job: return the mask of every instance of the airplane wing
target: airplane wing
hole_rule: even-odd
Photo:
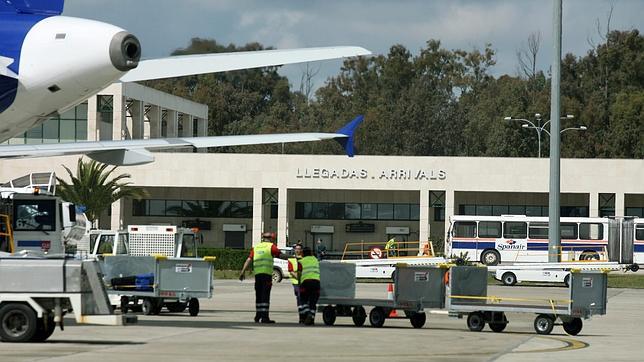
[[[353,157],[354,153],[353,141],[355,130],[364,119],[361,114],[335,133],[302,133],[280,134],[245,135],[218,136],[206,137],[161,138],[155,139],[104,141],[49,144],[7,145],[0,145],[0,158],[16,158],[73,155],[84,154],[100,162],[120,166],[140,165],[154,161],[154,156],[148,151],[153,150],[184,148],[200,148],[247,145],[285,143],[317,141],[335,139],[344,147],[349,157]]]
[[[294,49],[237,52],[178,56],[140,61],[137,67],[124,75],[119,81],[126,82],[131,82],[218,72],[264,67],[341,58],[355,56],[370,55],[371,52],[361,47],[349,46],[339,46],[337,47],[329,47]]]

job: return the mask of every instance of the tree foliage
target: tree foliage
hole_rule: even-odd
[[[519,122],[503,122],[505,116],[532,119],[535,113],[542,113],[544,121],[549,119],[550,76],[537,68],[536,59],[541,37],[533,35],[519,65],[520,74],[493,76],[492,71],[496,62],[494,49],[490,43],[482,49],[445,49],[438,40],[429,40],[416,55],[402,45],[393,45],[387,54],[366,58],[346,59],[338,75],[328,79],[311,100],[306,91],[291,91],[287,79],[279,75],[276,67],[196,76],[148,83],[158,88],[208,104],[210,112],[210,135],[279,132],[334,131],[358,114],[365,114],[365,124],[359,130],[356,143],[361,154],[459,156],[534,157],[537,152],[537,137],[533,130],[521,128]],[[583,124],[589,128],[586,132],[567,132],[562,135],[562,157],[609,157],[642,158],[644,153],[643,120],[642,114],[644,94],[644,38],[637,30],[609,32],[582,57],[567,53],[562,61],[562,115],[575,114],[574,121],[563,121],[562,128]],[[310,153],[341,153],[340,147],[330,142],[313,143],[229,148],[224,151]],[[233,45],[223,46],[212,40],[195,38],[187,48],[175,51],[176,55],[185,54],[263,49],[262,45],[254,43],[239,47]],[[548,137],[542,140],[543,154],[547,155]]]
[[[81,158],[79,158],[75,175],[72,172],[67,166],[63,166],[68,174],[70,181],[69,183],[61,178],[57,178],[58,184],[57,192],[61,198],[67,201],[86,208],[85,213],[89,221],[94,223],[99,217],[104,212],[115,202],[125,197],[136,199],[140,199],[147,196],[147,192],[142,189],[129,186],[132,183],[123,181],[132,177],[128,174],[113,175],[117,167],[115,166],[110,167],[106,165],[93,160],[86,162]]]

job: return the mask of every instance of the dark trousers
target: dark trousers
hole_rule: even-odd
[[[272,286],[272,276],[268,274],[255,274],[256,312],[255,319],[269,319],[270,295],[271,290]]]
[[[313,320],[315,316],[316,308],[320,293],[320,280],[313,280],[309,279],[302,282],[300,286],[300,294],[301,302],[303,306],[302,313],[305,318],[308,317]]]
[[[304,320],[305,316],[303,312],[303,310],[304,306],[302,302],[300,289],[300,285],[293,284],[294,294],[296,298],[296,300],[298,311],[299,319],[301,323]]]

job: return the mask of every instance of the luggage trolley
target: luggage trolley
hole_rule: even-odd
[[[581,272],[573,270],[568,289],[568,299],[562,299],[501,297],[488,295],[487,286],[488,271],[486,267],[465,266],[451,267],[449,274],[449,288],[447,288],[446,303],[450,316],[462,317],[467,314],[467,326],[472,331],[481,331],[487,323],[493,332],[502,332],[509,323],[505,312],[524,313],[532,313],[537,315],[534,321],[534,329],[539,334],[550,334],[559,319],[565,331],[571,335],[576,335],[581,332],[583,325],[582,319],[587,319],[594,315],[606,315],[607,293],[607,274],[603,272]]]
[[[183,312],[187,308],[191,316],[197,316],[200,310],[199,298],[212,298],[213,286],[213,264],[214,258],[171,258],[163,256],[145,256],[111,255],[101,259],[100,263],[110,296],[120,297],[120,305],[122,313],[140,307],[144,315],[159,314],[164,306],[171,312],[176,313]]]
[[[323,320],[326,325],[333,325],[338,317],[351,317],[356,326],[363,326],[367,318],[365,306],[373,307],[368,315],[371,326],[376,327],[382,327],[392,310],[403,310],[414,328],[422,328],[426,321],[425,309],[439,309],[445,307],[445,288],[444,279],[447,269],[440,267],[429,268],[425,267],[397,266],[393,276],[394,284],[394,292],[393,299],[383,299],[355,298],[356,290],[356,270],[354,264],[344,263],[322,262],[320,266],[321,276],[321,294],[318,304],[318,309],[322,311]]]

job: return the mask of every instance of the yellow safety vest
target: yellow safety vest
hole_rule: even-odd
[[[272,275],[273,267],[273,257],[271,251],[273,244],[269,242],[262,242],[254,247],[253,268],[255,274],[265,274]]]
[[[293,270],[293,272],[297,274],[298,270],[298,258],[289,258],[288,261],[291,265]],[[299,283],[299,281],[297,277],[294,278],[291,274],[290,278],[293,285],[298,285]]]
[[[319,262],[316,257],[311,256],[307,256],[300,259],[300,263],[302,266],[301,279],[300,277],[301,282],[308,280],[320,280],[320,273]]]

